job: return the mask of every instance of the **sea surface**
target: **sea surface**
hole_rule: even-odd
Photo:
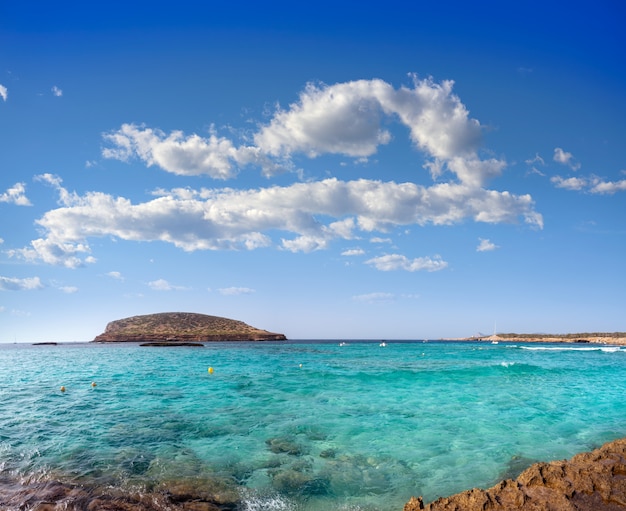
[[[151,348],[130,344],[62,344],[55,346],[0,344],[0,480],[17,484],[50,480],[147,492],[181,482],[204,492],[215,488],[236,495],[240,511],[281,510],[303,511],[336,510],[399,511],[413,494],[428,501],[474,487],[489,487],[504,478],[513,477],[534,462],[566,458],[626,435],[626,348],[578,344],[528,344],[452,342],[357,342],[290,341],[254,343],[207,343],[203,348]]]

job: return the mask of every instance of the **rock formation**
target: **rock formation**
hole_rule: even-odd
[[[404,511],[554,511],[626,511],[626,438],[607,443],[595,451],[579,454],[568,460],[534,464],[514,480],[508,479],[486,490],[474,489],[449,497],[441,498],[425,506],[422,499],[413,497],[404,507]]]
[[[161,313],[131,317],[110,322],[105,328],[105,332],[97,336],[93,342],[169,342],[173,344],[184,342],[232,341],[254,341],[287,340],[283,334],[274,333],[252,327],[243,322],[221,317],[192,313],[174,312],[176,313]]]

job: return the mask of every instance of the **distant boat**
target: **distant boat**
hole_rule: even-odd
[[[384,347],[388,346],[386,345],[388,344],[384,341],[380,343],[379,346]]]
[[[346,346],[349,344],[345,342],[341,342],[340,341],[339,346]]]

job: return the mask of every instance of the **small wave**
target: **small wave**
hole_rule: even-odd
[[[520,346],[521,349],[533,351],[579,351],[583,352],[594,351],[600,351],[609,353],[620,352],[626,352],[626,348],[615,346],[606,346],[584,347],[562,346]]]
[[[295,511],[296,507],[294,503],[291,502],[283,496],[276,494],[266,495],[248,489],[241,492],[241,511]]]
[[[613,352],[622,352],[626,351],[626,349],[614,346],[610,346],[612,347],[602,347],[600,351],[612,353]]]
[[[501,361],[500,366],[507,368],[515,365],[517,363],[513,362],[502,362]]]

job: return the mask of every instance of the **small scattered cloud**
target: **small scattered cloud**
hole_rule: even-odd
[[[375,292],[371,293],[358,295],[356,295],[351,298],[355,301],[373,304],[380,303],[386,303],[394,301],[395,295],[391,293],[383,292]]]
[[[537,153],[536,153],[535,157],[525,160],[525,163],[529,165],[537,165],[535,164],[545,165],[545,162],[543,158]]]
[[[576,177],[564,178],[560,176],[553,176],[550,180],[557,188],[561,188],[569,190],[576,190],[576,191],[584,189],[587,185],[587,179],[583,178]]]
[[[425,257],[416,258],[412,260],[403,255],[397,254],[390,254],[373,258],[364,263],[372,266],[381,271],[390,271],[401,270],[410,272],[421,271],[426,271],[431,272],[443,270],[448,266],[447,262],[442,260],[438,255],[433,258]]]
[[[196,134],[186,136],[180,131],[174,131],[168,135],[161,130],[148,128],[142,125],[124,124],[119,130],[104,134],[103,137],[108,145],[102,152],[103,157],[127,162],[136,158],[141,160],[149,167],[155,165],[168,172],[188,176],[207,175],[215,179],[230,179],[237,175],[239,167],[255,161],[258,151],[247,147],[236,148],[231,140],[211,133],[209,137],[202,137]]]
[[[526,174],[536,174],[540,176],[545,176],[544,172],[540,171],[538,167],[541,166],[545,166],[545,161],[537,152],[535,157],[525,160],[525,163],[531,168]]]
[[[106,274],[106,275],[116,280],[124,282],[123,281],[125,280],[121,273],[117,271],[111,271]]]
[[[0,203],[4,202],[14,204],[20,206],[30,206],[32,205],[29,199],[25,196],[26,187],[24,183],[17,183],[6,190],[4,193],[0,194]]]
[[[148,282],[148,286],[152,289],[158,291],[178,291],[187,290],[188,288],[181,286],[177,286],[170,283],[164,279],[159,279],[152,281]]]
[[[16,278],[0,276],[0,290],[11,291],[15,291],[32,290],[41,289],[44,287],[41,282],[39,277],[22,278]]]
[[[78,243],[70,241],[61,241],[48,238],[46,239],[39,238],[30,242],[30,246],[20,249],[15,249],[7,251],[8,257],[17,257],[29,262],[34,263],[38,261],[53,265],[58,265],[73,269],[82,267],[86,264],[92,264],[96,262],[95,258],[91,256],[85,256],[85,254],[91,252],[89,246],[83,243]]]
[[[369,241],[372,243],[385,244],[391,244],[392,242],[393,241],[389,238],[376,237],[372,237]]]
[[[78,291],[78,287],[72,286],[62,286],[58,288],[63,292],[67,294],[72,294],[77,292]]]
[[[31,316],[31,312],[18,309],[12,309],[10,313],[12,316],[19,317],[29,317]]]
[[[560,176],[555,176],[550,180],[556,187],[572,191],[581,191],[593,194],[602,195],[611,195],[620,192],[626,191],[626,179],[615,181],[606,181],[596,176],[584,177],[576,177],[564,178]]]
[[[364,255],[365,253],[364,249],[357,248],[356,249],[352,249],[346,250],[341,253],[342,256],[346,256],[350,257],[351,256],[355,256]]]
[[[414,293],[410,293],[406,294],[402,294],[401,297],[407,299],[419,299],[422,297],[418,294]]]
[[[218,289],[219,293],[225,296],[232,296],[252,294],[256,292],[255,290],[250,288],[244,287],[229,287],[227,288],[222,288]]]
[[[63,91],[58,87],[56,85],[54,86],[53,86],[51,90],[54,96],[56,97],[60,97],[63,95]]]
[[[626,178],[625,180],[615,181],[598,181],[593,183],[589,191],[595,194],[608,194],[610,195],[622,191],[626,191]]]
[[[5,102],[7,101],[8,95],[8,91],[7,87],[1,84],[0,85],[0,96],[3,100]]]
[[[480,242],[476,250],[477,251],[479,252],[492,251],[500,247],[497,246],[488,239],[479,238]]]
[[[572,153],[564,151],[562,148],[558,147],[554,149],[554,153],[553,160],[559,163],[569,166],[572,170],[576,170],[580,169],[581,165],[577,162],[575,160]]]
[[[284,249],[295,253],[300,252],[308,253],[313,251],[320,250],[327,248],[329,240],[327,236],[321,235],[305,235],[299,236],[293,239],[282,239],[281,244]]]

